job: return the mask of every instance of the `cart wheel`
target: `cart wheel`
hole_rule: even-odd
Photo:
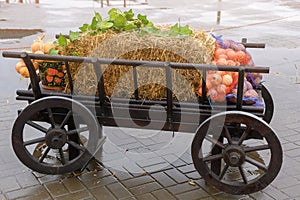
[[[97,142],[99,138],[100,128],[98,122],[91,112],[84,106],[80,103],[74,100],[62,97],[52,97],[54,96],[40,99],[27,106],[20,114],[15,121],[12,132],[12,143],[14,151],[21,162],[31,169],[40,173],[47,174],[62,174],[72,172],[81,168],[87,164],[92,157],[92,155],[97,148]],[[84,143],[79,140],[83,136],[89,140]],[[79,152],[75,155],[69,156],[70,151],[74,151]],[[68,124],[75,123],[77,127]]]
[[[268,123],[270,123],[272,119],[274,110],[274,103],[271,95],[267,88],[262,84],[261,83],[261,87],[262,97],[264,101],[265,107],[265,108],[263,120],[267,122]]]
[[[282,151],[280,143],[273,130],[266,122],[254,115],[245,112],[237,111],[230,111],[217,114],[204,121],[199,127],[194,138],[192,145],[192,157],[195,167],[200,174],[208,183],[225,192],[238,195],[252,193],[261,190],[270,184],[278,174],[280,170],[282,162]]]

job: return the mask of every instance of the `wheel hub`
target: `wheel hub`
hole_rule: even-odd
[[[67,140],[67,134],[65,130],[58,128],[53,128],[48,131],[46,135],[46,142],[47,146],[53,149],[58,149],[62,148],[65,144]]]
[[[229,166],[234,167],[238,167],[242,165],[244,163],[245,159],[245,152],[241,146],[237,145],[228,145],[223,152],[223,156],[225,161]]]

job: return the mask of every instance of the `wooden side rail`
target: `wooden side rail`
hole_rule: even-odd
[[[22,52],[11,52],[5,51],[3,53],[3,57],[22,58],[26,64],[29,71],[32,89],[32,96],[24,95],[24,92],[16,98],[19,99],[28,99],[36,100],[46,95],[50,96],[52,95],[41,89],[39,80],[31,60],[34,59],[43,60],[60,61],[65,62],[67,72],[67,76],[71,89],[70,97],[74,95],[72,88],[73,83],[68,63],[70,62],[87,63],[92,63],[97,76],[98,84],[98,92],[99,94],[97,98],[93,97],[93,101],[98,101],[100,116],[105,116],[104,105],[107,105],[104,83],[100,65],[105,64],[113,65],[130,66],[134,68],[138,67],[157,68],[161,68],[165,70],[166,78],[166,99],[163,104],[166,106],[167,116],[168,123],[172,123],[174,112],[173,106],[176,104],[173,102],[172,79],[170,70],[173,69],[201,70],[203,75],[202,82],[202,91],[204,91],[197,106],[202,105],[210,106],[207,102],[205,83],[205,75],[208,70],[228,71],[239,72],[238,82],[237,101],[234,110],[244,110],[244,107],[242,97],[243,96],[244,78],[245,73],[249,72],[264,73],[269,73],[269,67],[249,66],[242,66],[238,67],[234,66],[218,66],[210,64],[181,63],[135,60],[129,60],[105,58],[80,57],[70,56],[51,55],[33,54]],[[137,76],[133,76],[133,81],[137,88]],[[135,100],[138,101],[138,91],[136,89]],[[66,94],[55,94],[59,96],[69,96]]]

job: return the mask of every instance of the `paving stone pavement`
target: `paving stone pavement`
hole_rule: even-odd
[[[265,84],[270,91],[275,103],[275,110],[273,119],[270,124],[280,140],[283,150],[283,165],[279,174],[271,184],[261,191],[247,195],[230,195],[218,190],[207,184],[194,168],[190,153],[190,143],[193,138],[193,134],[176,134],[178,140],[182,141],[186,146],[182,145],[184,150],[165,149],[165,151],[154,154],[148,153],[150,149],[158,149],[165,145],[167,141],[173,140],[173,133],[155,132],[156,137],[138,138],[121,135],[122,130],[116,128],[104,127],[104,132],[108,138],[100,157],[106,167],[99,167],[95,170],[86,170],[80,174],[46,175],[31,171],[19,161],[13,151],[11,141],[11,132],[13,123],[17,116],[17,110],[23,108],[28,104],[14,100],[15,89],[25,86],[25,80],[19,81],[13,69],[3,69],[10,65],[14,66],[15,61],[1,59],[1,71],[0,76],[2,93],[0,100],[0,199],[28,199],[32,200],[49,199],[64,200],[71,199],[128,200],[175,199],[179,200],[206,199],[255,199],[259,200],[280,199],[284,200],[293,199],[300,199],[300,109],[299,105],[300,89],[299,78],[300,56],[300,35],[300,17],[296,16],[259,25],[253,25],[263,18],[269,20],[293,15],[300,10],[300,3],[296,1],[274,1],[270,2],[261,0],[250,5],[248,14],[240,17],[244,19],[245,24],[251,25],[238,28],[232,27],[238,15],[236,12],[244,12],[243,8],[224,11],[224,24],[214,27],[221,34],[229,38],[235,39],[247,36],[251,41],[267,43],[266,49],[257,49],[249,50],[258,65],[266,65],[271,67],[270,74],[264,76]],[[177,21],[176,12],[180,13],[180,6],[173,3],[163,4],[159,1],[150,1],[149,5],[154,7],[146,7],[145,11],[151,17],[151,12],[156,11],[152,16],[156,16],[155,21],[160,22],[166,21],[170,22]],[[42,26],[22,23],[17,20],[15,25],[3,22],[3,27],[10,28],[14,27],[45,28],[47,33],[52,33],[58,30],[69,30],[69,28],[77,27],[77,23],[52,26],[53,19]],[[34,35],[16,41],[0,43],[1,47],[26,46],[30,44]],[[264,11],[264,5],[274,5],[274,12],[262,15],[260,12]],[[11,6],[4,10],[0,7],[0,19],[9,18],[6,12],[11,11]],[[182,22],[186,21],[198,26],[196,20],[187,21],[186,18],[189,13],[182,13]],[[89,12],[83,12],[80,23],[90,17]],[[213,22],[208,20],[203,23],[204,28],[210,28],[209,24]],[[42,4],[40,9],[30,8],[43,15]],[[208,3],[206,9],[215,11],[213,6]],[[204,12],[202,17],[206,18],[211,12]],[[134,130],[125,130],[134,135]],[[234,7],[240,4],[232,1]],[[78,9],[73,8],[72,11],[78,13]],[[255,20],[250,17],[257,14]],[[11,5],[16,6],[19,10],[21,5]],[[191,1],[198,6],[197,1]],[[259,9],[255,6],[262,5]],[[6,76],[12,77],[7,80]],[[190,12],[195,13],[195,9]],[[134,8],[139,9],[138,5]]]

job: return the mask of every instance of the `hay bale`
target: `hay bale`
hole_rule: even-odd
[[[79,56],[85,56],[103,58],[110,58],[136,60],[159,61],[179,62],[188,63],[210,63],[213,57],[214,47],[214,40],[204,32],[200,31],[194,31],[190,37],[167,37],[148,34],[142,34],[138,31],[132,32],[123,32],[117,34],[111,31],[102,34],[92,35],[82,35],[80,40],[75,42],[74,44],[68,45],[66,54],[71,54],[75,49]],[[133,66],[106,65],[101,65],[104,78],[106,95],[110,97],[118,97],[133,98],[134,89]],[[165,69],[159,68],[137,67],[139,99],[159,100],[166,98],[166,80]],[[175,70],[171,69],[174,99],[182,101],[193,101],[197,92],[201,78],[201,72],[198,70],[185,70],[181,69]],[[81,94],[92,95],[97,94],[97,80],[92,64],[71,64],[71,71],[74,82],[75,93]]]

